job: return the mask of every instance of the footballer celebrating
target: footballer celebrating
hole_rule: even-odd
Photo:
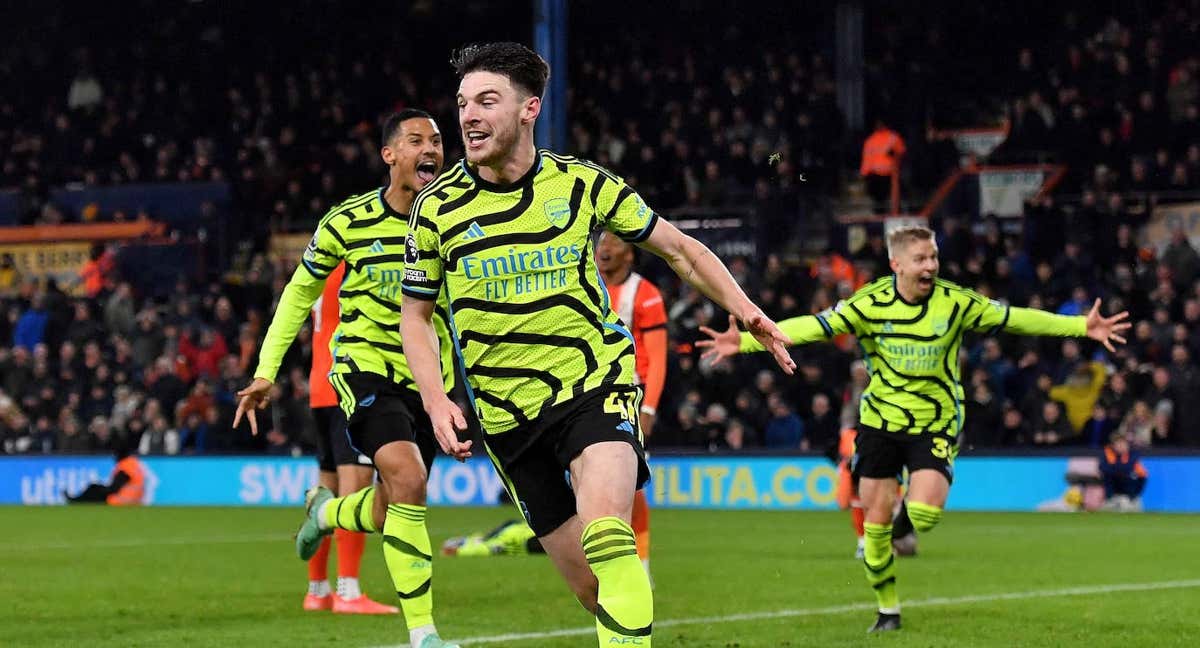
[[[907,467],[910,477],[906,504],[915,531],[928,532],[940,521],[951,481],[963,419],[959,355],[964,333],[971,331],[1069,337],[1088,337],[1100,342],[1111,351],[1113,342],[1125,343],[1121,333],[1130,327],[1125,311],[1109,318],[1101,315],[1098,298],[1087,316],[1061,316],[1034,309],[1012,307],[937,277],[940,262],[932,230],[913,225],[892,231],[887,241],[892,275],[871,282],[829,311],[782,321],[780,327],[797,345],[826,340],[845,333],[855,334],[863,348],[872,377],[861,399],[859,428],[851,470],[859,480],[859,495],[865,510],[865,572],[878,600],[879,614],[870,632],[900,629],[900,614],[892,542],[892,513],[897,493],[897,476]],[[703,326],[701,330],[712,339],[699,341],[705,357],[716,362],[741,352],[763,350],[755,337],[739,333],[731,321],[730,329],[720,333]]]
[[[343,262],[346,270],[338,293],[339,321],[331,342],[332,369],[328,375],[345,418],[344,431],[353,449],[371,459],[380,474],[379,484],[336,498],[326,486],[309,490],[306,519],[296,536],[297,553],[306,561],[318,552],[324,537],[339,528],[354,532],[382,533],[385,560],[404,614],[413,648],[457,648],[439,638],[433,621],[431,547],[425,520],[426,479],[437,447],[406,361],[400,333],[400,283],[405,269],[403,247],[408,231],[408,212],[418,191],[432,181],[443,164],[442,136],[430,114],[411,108],[390,116],[384,123],[381,156],[389,168],[390,185],[353,197],[330,210],[323,218],[281,298],[264,341],[253,382],[241,392],[234,425],[245,415],[256,432],[255,410],[264,408],[282,359],[330,275]],[[445,369],[445,386],[452,386],[452,364],[448,356],[433,359],[435,375]],[[446,336],[445,322],[439,312],[430,322],[431,335]]]
[[[648,480],[639,417],[643,390],[636,384],[634,339],[611,305],[595,262],[593,234],[603,228],[666,259],[679,275],[741,319],[789,372],[794,367],[777,326],[751,302],[712,252],[657,216],[623,180],[589,162],[534,148],[533,132],[550,71],[544,59],[518,43],[493,43],[462,49],[453,59],[460,81],[457,99],[466,159],[422,191],[413,207],[405,277],[402,328],[408,360],[441,447],[458,458],[472,454],[471,442],[458,440],[466,425],[462,412],[446,395],[432,319],[439,296],[447,298],[454,348],[461,355],[469,396],[484,429],[485,446],[512,497],[544,549],[584,606],[595,615],[598,643],[651,646],[653,603],[649,578],[638,557],[631,517],[635,491]]]

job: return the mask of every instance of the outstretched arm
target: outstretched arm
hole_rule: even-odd
[[[1058,315],[1035,309],[1010,307],[1000,325],[1006,331],[1026,335],[1073,337],[1086,337],[1101,342],[1110,352],[1115,350],[1112,342],[1123,344],[1127,341],[1122,334],[1132,325],[1128,320],[1128,312],[1122,312],[1110,317],[1104,317],[1100,312],[1101,300],[1097,298],[1087,316],[1068,316]]]
[[[749,332],[764,348],[771,351],[779,365],[789,374],[795,369],[795,363],[785,349],[792,341],[747,296],[734,280],[722,262],[704,245],[690,236],[684,234],[668,222],[659,219],[650,234],[640,245],[664,259],[679,276],[745,324]]]
[[[844,333],[854,333],[848,320],[835,311],[826,311],[819,314],[790,318],[778,323],[779,328],[791,341],[792,346],[825,340]],[[716,363],[739,353],[751,353],[765,350],[764,346],[753,336],[748,333],[739,333],[734,319],[731,315],[729,328],[722,332],[718,332],[706,326],[701,326],[699,330],[711,339],[698,341],[696,346],[706,349],[701,358]]]

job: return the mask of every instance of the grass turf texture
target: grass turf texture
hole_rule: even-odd
[[[898,573],[901,600],[909,602],[902,632],[868,638],[863,633],[874,617],[846,514],[835,513],[724,512],[655,510],[653,516],[657,646],[699,647],[846,646],[893,644],[899,646],[1195,646],[1200,608],[1200,580],[1182,587],[995,600],[996,595],[1135,583],[1161,583],[1200,579],[1200,519],[1196,516],[948,513],[943,525],[922,539],[919,558],[901,560]],[[300,610],[307,579],[305,565],[294,556],[291,534],[300,519],[299,510],[215,508],[0,508],[0,585],[2,644],[16,646],[212,646],[401,645],[408,637],[398,617],[349,617]],[[435,560],[435,612],[443,637],[454,639],[585,628],[592,625],[544,556]],[[486,528],[513,515],[509,509],[434,508],[428,516],[434,547],[449,536]],[[395,603],[376,536],[368,544],[362,572],[364,590],[380,601]],[[595,646],[594,635],[576,634],[465,645]],[[675,623],[671,620],[857,605],[861,607],[771,618]],[[924,599],[982,597],[992,600],[921,604]]]

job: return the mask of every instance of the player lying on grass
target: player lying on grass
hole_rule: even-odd
[[[784,320],[780,328],[797,344],[819,342],[847,332],[858,337],[872,376],[861,401],[859,431],[851,470],[859,479],[859,494],[865,509],[865,572],[878,600],[879,614],[870,631],[894,630],[901,626],[892,543],[892,513],[898,487],[897,476],[906,467],[910,475],[906,505],[914,528],[921,533],[931,530],[940,520],[953,475],[953,464],[963,423],[959,354],[964,334],[971,331],[1092,338],[1111,350],[1113,342],[1125,343],[1121,333],[1130,327],[1125,311],[1109,318],[1101,315],[1099,298],[1086,316],[1061,316],[1034,309],[1012,307],[937,277],[940,262],[933,232],[923,226],[896,229],[887,239],[892,274],[868,284],[832,309],[813,315]],[[701,327],[709,339],[698,342],[706,359],[716,362],[737,354],[763,350],[753,336],[739,334],[733,321],[724,333]]]
[[[544,554],[545,550],[532,530],[524,520],[507,520],[489,531],[448,538],[442,545],[441,552],[444,556],[475,557],[502,556],[538,554]]]

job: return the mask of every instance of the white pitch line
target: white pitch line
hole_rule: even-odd
[[[0,544],[0,553],[7,552],[35,551],[45,549],[56,550],[79,549],[127,548],[158,546],[185,545],[226,544],[272,542],[291,540],[291,535],[275,533],[255,535],[176,538],[125,540],[100,540],[92,542],[62,542],[40,543],[35,541],[19,544]]]
[[[903,602],[903,608],[924,607],[1041,598],[1192,588],[1200,588],[1200,579],[1187,580],[1083,586],[1046,590],[1038,590],[952,597],[937,597]],[[877,607],[871,603],[856,603],[814,608],[788,609],[717,616],[668,619],[654,622],[655,628],[694,625],[734,623],[733,622],[841,614],[851,612],[873,610]],[[464,646],[572,636],[585,636],[595,633],[594,626],[538,632],[516,633],[466,638],[454,640]],[[379,648],[409,648],[409,643],[374,647]]]

